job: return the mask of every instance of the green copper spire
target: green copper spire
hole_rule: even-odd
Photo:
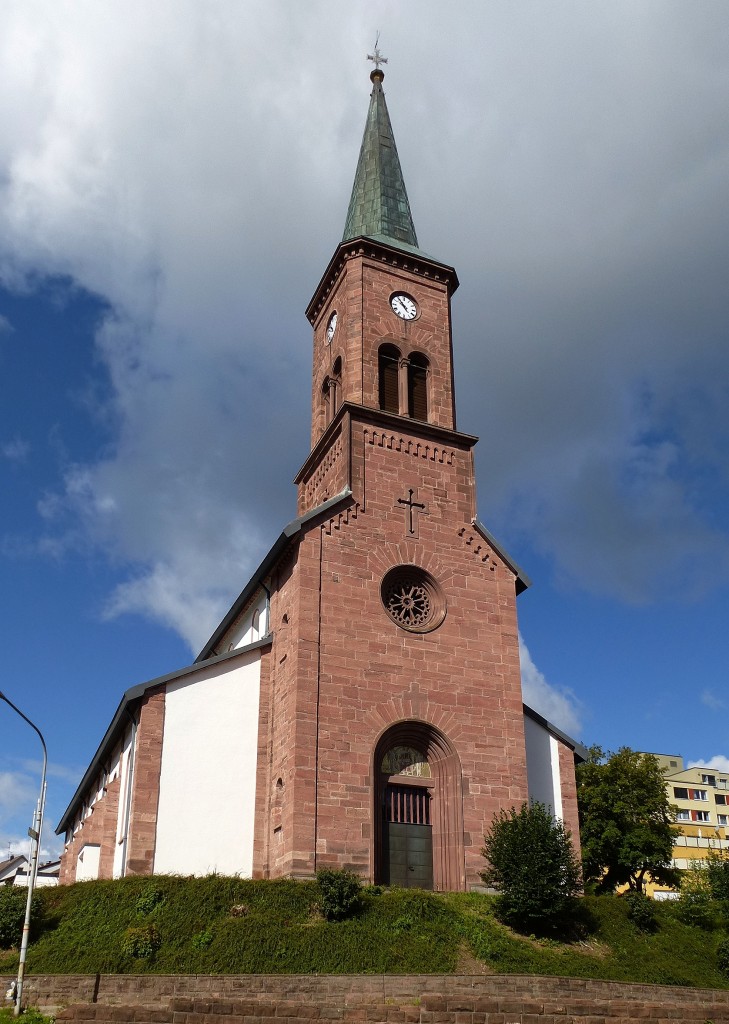
[[[376,49],[376,68],[370,73],[373,89],[342,241],[361,236],[374,237],[396,245],[403,244],[418,249],[418,244],[382,85],[384,74],[378,64],[384,60]]]

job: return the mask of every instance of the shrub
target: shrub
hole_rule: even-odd
[[[212,932],[208,930],[204,930],[192,936],[191,943],[194,949],[201,950],[205,950],[212,944],[214,936]]]
[[[162,944],[161,936],[158,930],[153,924],[128,928],[124,934],[122,945],[123,952],[137,959],[149,959],[159,950]]]
[[[503,921],[528,934],[548,931],[574,920],[575,898],[581,887],[580,867],[573,850],[569,834],[561,821],[553,819],[545,805],[535,802],[530,806],[524,803],[518,812],[513,808],[495,815],[482,852],[489,862],[489,867],[481,876],[486,884],[492,885],[500,891],[496,912]]]
[[[729,977],[729,937],[725,937],[719,944],[717,950],[717,966],[719,970],[725,977]]]
[[[0,891],[0,948],[6,949],[20,945],[24,920],[27,898],[27,890],[13,886],[1,886]]]
[[[713,898],[709,874],[705,867],[700,866],[686,870],[682,873],[680,885],[680,896],[676,906],[676,914],[683,923],[705,929],[711,929],[717,926],[718,906]]]
[[[623,897],[628,905],[628,917],[641,932],[652,932],[656,930],[657,926],[655,907],[653,901],[644,894],[636,891],[629,891]]]
[[[362,887],[360,879],[355,873],[345,870],[323,869],[317,872],[317,881],[320,893],[319,908],[326,919],[332,921],[342,920],[350,916],[358,910],[361,904],[362,892]]]
[[[706,868],[713,898],[725,905],[729,905],[729,857],[725,851],[718,851],[710,850],[706,862]]]
[[[165,893],[154,883],[147,883],[141,891],[136,902],[136,909],[137,913],[143,916],[151,914],[165,899]]]

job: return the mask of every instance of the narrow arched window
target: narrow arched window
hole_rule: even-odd
[[[342,399],[341,395],[342,389],[342,360],[339,356],[333,365],[332,374],[329,381],[330,397],[331,419],[335,416],[341,404]]]
[[[428,417],[427,385],[429,361],[422,355],[415,354],[409,358],[407,379],[408,383],[408,415],[413,418],[425,421]]]
[[[384,411],[395,413],[399,413],[399,369],[400,353],[393,345],[384,345],[379,348],[378,359],[379,391],[379,407]]]
[[[330,384],[331,382],[329,377],[326,377],[322,386],[322,405],[324,417],[324,427],[328,426],[331,421],[333,415],[332,410],[331,393]]]

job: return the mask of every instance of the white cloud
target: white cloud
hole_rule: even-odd
[[[729,757],[722,755],[715,755],[710,758],[703,760],[689,760],[686,767],[705,767],[720,772],[729,774]]]
[[[0,452],[4,458],[14,462],[21,463],[26,462],[30,451],[31,447],[29,442],[20,438],[15,438],[0,445]]]
[[[570,690],[550,684],[534,663],[523,638],[519,635],[519,647],[523,696],[524,702],[552,723],[573,737],[578,738],[582,728],[582,711],[578,699]]]
[[[38,796],[39,789],[37,784],[27,775],[21,772],[15,771],[0,770],[0,810],[4,816],[10,817],[22,809],[29,808],[28,819],[30,824]]]
[[[708,689],[704,689],[701,694],[700,700],[705,706],[714,711],[724,710],[727,706],[725,701],[721,699]]]
[[[42,275],[66,275],[108,304],[96,347],[112,396],[93,410],[111,437],[101,457],[79,464],[69,456],[63,486],[38,504],[44,532],[36,548],[55,557],[100,550],[128,573],[107,604],[107,614],[142,613],[169,625],[196,647],[295,507],[290,477],[308,452],[309,331],[301,312],[340,236],[366,111],[371,24],[388,23],[387,94],[421,245],[457,265],[464,285],[454,304],[459,423],[489,439],[477,449],[482,487],[488,479],[487,524],[522,537],[549,556],[564,584],[631,601],[698,594],[729,579],[729,540],[720,509],[729,497],[726,307],[728,138],[722,13],[708,5],[665,12],[654,5],[557,3],[548,10],[463,2],[457,14],[432,1],[358,5],[319,0],[303,5],[223,1],[212,8],[187,0],[128,6],[122,20],[103,4],[7,3],[0,53],[0,276],[8,286],[28,289]],[[447,80],[426,69],[448,66]]]

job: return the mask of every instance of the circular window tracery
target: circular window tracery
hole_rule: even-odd
[[[426,570],[414,565],[396,566],[386,574],[382,582],[381,591],[382,602],[387,613],[396,624],[407,631],[420,633],[429,632],[441,624],[445,616],[446,608],[445,599],[440,588],[435,580]]]

